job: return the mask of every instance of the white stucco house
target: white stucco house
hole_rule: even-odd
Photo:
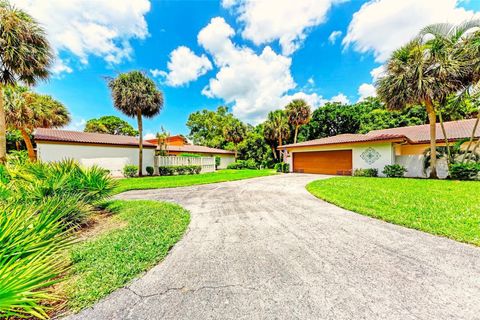
[[[429,147],[430,138],[429,131],[429,125],[413,126],[379,130],[372,131],[366,134],[345,134],[286,145],[279,147],[286,155],[286,162],[290,163],[290,172],[297,172],[339,175],[351,175],[354,169],[376,168],[381,176],[385,165],[398,164],[403,165],[407,170],[406,177],[424,177],[423,162],[423,151]],[[471,136],[475,125],[476,119],[453,121],[444,123],[448,139],[452,143]],[[448,172],[446,161],[441,159],[438,164],[438,177],[445,177]],[[436,125],[437,145],[445,145],[445,139],[439,124]],[[478,126],[474,135],[477,142],[480,136],[480,126]]]
[[[74,159],[84,166],[88,166],[97,165],[110,171],[113,176],[121,176],[124,166],[128,164],[138,165],[139,142],[136,137],[95,133],[91,133],[53,129],[37,128],[34,133],[34,138],[37,145],[37,158],[42,161],[49,162],[60,161],[64,159]],[[147,166],[153,166],[156,146],[148,142],[143,142],[143,172]]]

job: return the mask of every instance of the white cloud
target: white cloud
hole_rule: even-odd
[[[143,138],[144,140],[155,139],[156,137],[156,135],[152,133],[146,133]]]
[[[376,95],[376,91],[375,87],[372,84],[364,83],[360,85],[358,89],[359,100],[357,101],[363,101],[365,98],[370,97],[375,97]]]
[[[166,72],[158,69],[150,69],[149,71],[152,75],[154,77],[165,76],[166,74]]]
[[[385,71],[385,67],[386,66],[382,65],[376,68],[372,69],[370,73],[374,82],[378,80],[381,76],[382,77]]]
[[[223,99],[228,103],[233,103],[232,112],[242,119],[253,123],[257,123],[263,120],[268,112],[282,106],[281,97],[285,95],[289,90],[294,89],[296,85],[290,73],[291,59],[275,53],[269,46],[265,47],[261,53],[257,54],[249,48],[236,46],[230,39],[234,34],[234,30],[221,18],[217,17],[212,19],[210,23],[198,33],[198,43],[213,56],[214,63],[220,68],[214,79],[210,79],[208,86],[203,89],[202,93],[208,97],[214,97]]]
[[[174,86],[180,86],[195,80],[212,69],[212,65],[209,59],[203,54],[201,56],[197,56],[192,50],[184,46],[180,46],[170,53],[170,60],[167,65],[168,73],[157,70],[151,70],[152,75],[156,76],[160,75],[165,77],[167,85]]]
[[[335,44],[336,40],[342,35],[342,32],[338,30],[337,31],[333,31],[328,38],[329,41],[332,45]]]
[[[342,93],[340,93],[334,96],[330,99],[330,102],[338,102],[344,104],[349,104],[350,102],[347,96],[346,96]]]
[[[283,96],[280,100],[280,103],[278,108],[282,108],[285,106],[290,102],[295,99],[302,99],[306,101],[310,106],[313,110],[325,104],[328,100],[326,100],[321,96],[315,93],[308,94],[303,92],[297,92],[297,93],[291,95],[287,95]]]
[[[282,48],[283,54],[288,55],[292,53],[299,48],[306,37],[309,29],[325,22],[327,13],[333,4],[343,2],[345,0],[264,0],[260,1],[256,0],[223,0],[222,5],[226,8],[231,8],[239,14],[238,20],[244,24],[244,28],[242,34],[243,37],[252,41],[257,45],[265,44],[278,40]]]
[[[310,77],[307,81],[308,84],[312,86],[315,85],[315,81],[314,81],[313,77]]]
[[[116,64],[131,57],[132,51],[130,40],[134,38],[143,39],[148,36],[147,25],[144,15],[150,10],[150,2],[146,0],[138,0],[134,1],[126,0],[50,0],[46,1],[40,0],[12,0],[13,4],[26,10],[45,27],[49,40],[58,56],[64,52],[77,57],[82,64],[87,64],[90,55],[100,57],[110,64]],[[70,72],[72,68],[62,63],[53,68],[53,72]]]
[[[77,131],[83,131],[85,127],[87,121],[84,118],[76,116],[77,115],[72,115],[72,119],[69,124],[63,127],[62,129],[66,130]]]
[[[371,0],[363,5],[358,12],[354,14],[349,26],[347,34],[343,40],[343,44],[347,47],[351,45],[357,51],[361,53],[373,52],[377,62],[384,62],[390,56],[391,52],[411,39],[425,26],[434,23],[445,22],[456,23],[472,18],[475,12],[459,7],[460,0],[456,0]]]

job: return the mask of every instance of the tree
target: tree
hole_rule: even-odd
[[[224,106],[219,106],[216,111],[207,110],[207,109],[191,113],[188,118],[186,125],[190,130],[189,137],[193,142],[195,144],[216,148],[225,148],[228,142],[225,138],[224,131],[226,125],[235,118],[228,110],[228,108]]]
[[[0,163],[5,162],[6,156],[6,127],[5,112],[3,104],[3,88],[7,85],[14,85],[19,81],[29,85],[35,84],[38,80],[47,78],[49,74],[48,69],[52,62],[53,56],[50,46],[46,38],[44,30],[40,26],[33,18],[24,11],[14,7],[4,0],[0,0],[0,59],[1,63],[0,68]]]
[[[239,144],[238,149],[238,158],[244,160],[253,159],[258,167],[270,167],[275,163],[274,158],[274,153],[275,149],[270,147],[266,142],[264,135],[264,124],[260,124],[255,127],[248,126],[246,135],[244,140]]]
[[[224,127],[224,136],[226,141],[233,143],[234,147],[235,157],[236,160],[237,158],[238,144],[244,140],[246,133],[246,128],[244,124],[239,120],[234,118],[229,121]]]
[[[133,128],[129,123],[123,120],[116,116],[103,116],[97,119],[92,119],[88,120],[85,127],[84,132],[94,132],[111,134],[115,135],[138,136],[138,131]]]
[[[294,128],[294,139],[293,143],[297,143],[297,139],[299,127],[309,122],[311,117],[311,109],[304,99],[293,99],[285,108],[285,109],[289,122]]]
[[[6,117],[6,122],[8,130],[19,130],[25,142],[30,160],[35,161],[36,158],[32,142],[30,137],[34,129],[38,127],[49,128],[54,128],[64,126],[70,121],[69,113],[65,106],[48,95],[42,95],[31,92],[26,87],[18,86],[8,86],[4,88],[4,102]]]
[[[440,102],[445,101],[450,94],[457,92],[465,87],[462,71],[464,62],[450,50],[446,50],[439,48],[446,43],[437,42],[435,37],[433,38],[419,36],[395,51],[387,62],[385,75],[377,81],[376,86],[378,95],[386,104],[389,109],[400,110],[409,105],[420,104],[425,106],[430,124],[430,150],[436,150],[436,121],[437,117],[436,106]],[[430,177],[437,178],[436,165],[436,152],[432,152],[430,162],[431,166]]]
[[[108,81],[108,85],[111,91],[114,106],[128,117],[137,117],[139,137],[139,176],[142,176],[143,156],[143,130],[142,117],[152,118],[160,113],[164,101],[162,92],[158,90],[154,82],[143,73],[139,71],[134,71],[120,74],[117,78],[113,78]]]
[[[277,158],[276,148],[283,145],[284,140],[289,138],[291,134],[290,126],[288,120],[287,116],[283,110],[277,110],[269,112],[267,120],[264,123],[264,136],[267,143],[271,146],[274,157],[276,160],[280,160],[279,155]]]

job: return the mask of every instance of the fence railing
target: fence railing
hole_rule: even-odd
[[[154,167],[155,165],[155,171],[158,172],[158,167],[165,166],[176,166],[193,165],[197,165],[201,166],[201,173],[214,172],[215,170],[215,157],[199,157],[165,156],[155,156]]]

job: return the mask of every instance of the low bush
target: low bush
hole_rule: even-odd
[[[277,172],[288,173],[289,171],[289,165],[288,163],[280,162],[275,164],[274,168]]]
[[[219,167],[221,163],[221,157],[219,156],[215,156],[215,165],[217,169]]]
[[[360,177],[377,177],[378,175],[378,170],[374,168],[368,168],[366,169],[355,169],[353,175],[353,176]]]
[[[146,169],[146,171],[149,176],[152,176],[154,172],[154,167],[150,166],[147,166]]]
[[[255,162],[253,159],[250,159],[246,160],[236,160],[235,162],[231,163],[227,166],[227,169],[257,169],[257,167]]]
[[[184,157],[191,157],[198,158],[202,156],[198,154],[188,153],[182,153],[177,156]]]
[[[399,178],[404,177],[404,175],[407,171],[407,169],[401,165],[397,164],[392,164],[394,165],[386,165],[383,170],[382,173],[386,176],[392,178]]]
[[[195,174],[199,174],[201,171],[201,166],[197,165],[187,165],[185,166],[163,166],[159,167],[159,175],[164,176],[168,176],[177,174],[178,175]]]
[[[126,177],[131,177],[129,178],[136,176],[138,173],[138,167],[135,165],[125,165],[123,169],[123,175]]]
[[[455,180],[477,180],[479,179],[480,169],[480,163],[469,162],[467,163],[455,163],[450,165],[449,169],[450,177]]]

